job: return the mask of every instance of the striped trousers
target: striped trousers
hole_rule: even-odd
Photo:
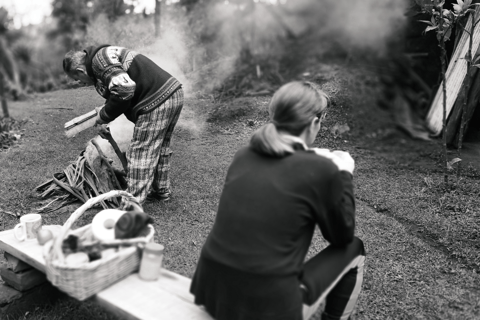
[[[169,173],[170,165],[170,159],[172,152],[170,145],[172,135],[176,124],[179,118],[184,102],[183,90],[180,88],[172,94],[172,96],[161,105],[149,113],[140,115],[136,121],[132,139],[126,154],[128,165],[127,181],[128,185],[127,191],[138,199],[141,204],[145,201],[148,193],[152,190],[156,192],[162,192],[169,191],[170,185]],[[119,208],[124,208],[125,204],[123,201]]]
[[[337,247],[329,246],[311,259],[306,262],[301,280],[301,288],[304,294],[303,320],[307,320],[316,312],[321,302],[326,299],[325,308],[321,320],[329,320],[338,319],[345,320],[349,319],[356,305],[360,293],[363,280],[365,253],[363,242],[359,239],[355,237],[353,241],[345,247]]]

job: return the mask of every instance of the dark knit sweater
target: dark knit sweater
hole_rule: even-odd
[[[150,112],[167,100],[182,85],[176,79],[145,56],[125,48],[106,45],[96,47],[92,46],[85,49],[87,74],[94,80],[97,92],[106,99],[105,107],[100,111],[100,116],[104,121],[109,122],[113,120],[123,113],[130,121],[135,122],[139,115]]]
[[[354,234],[355,219],[354,215],[355,211],[352,178],[350,173],[338,170],[331,160],[306,151],[298,151],[291,155],[281,159],[263,156],[256,153],[249,148],[244,148],[236,154],[228,172],[215,223],[203,249],[203,254],[220,263],[239,269],[260,274],[277,275],[299,274],[311,241],[316,223],[320,226],[324,238],[332,244],[341,246],[352,241]]]
[[[355,206],[351,173],[339,171],[332,161],[308,151],[301,150],[283,158],[277,158],[261,155],[246,147],[237,152],[228,171],[215,222],[202,250],[199,264],[204,270],[195,275],[191,290],[196,297],[196,302],[217,309],[209,311],[219,314],[236,314],[235,306],[241,304],[245,310],[255,308],[255,303],[245,302],[248,298],[235,296],[235,301],[221,301],[229,298],[211,297],[220,293],[225,297],[228,293],[226,287],[217,290],[213,288],[204,289],[204,285],[225,274],[239,272],[232,278],[242,278],[245,283],[254,276],[267,279],[265,283],[257,279],[250,284],[249,292],[255,292],[257,299],[264,299],[263,306],[280,300],[289,302],[274,309],[283,314],[292,313],[285,319],[297,319],[301,308],[301,299],[299,285],[306,254],[310,245],[315,226],[318,225],[325,239],[335,246],[343,246],[353,241],[355,224]],[[272,293],[267,291],[275,281],[284,283]],[[222,268],[230,269],[214,276],[209,270]],[[231,319],[243,319],[254,318],[253,313],[242,318],[236,316]],[[280,318],[278,314],[274,314],[271,319]],[[235,292],[241,292],[236,288],[231,288]],[[265,314],[258,319],[267,318]],[[220,299],[216,303],[211,300]]]

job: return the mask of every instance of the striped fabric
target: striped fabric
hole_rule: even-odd
[[[126,48],[114,46],[109,46],[99,50],[92,59],[92,66],[95,78],[97,79],[95,86],[98,93],[103,97],[107,99],[110,94],[117,96],[121,100],[128,100],[133,97],[136,87],[136,83],[131,79],[126,71],[128,70],[133,60],[137,53]]]
[[[170,164],[170,158],[173,151],[169,148],[173,131],[178,120],[182,109],[184,100],[183,93],[183,89],[180,88],[173,93],[171,97],[160,106],[151,112],[140,115],[135,125],[134,131],[131,143],[127,152],[128,170],[127,178],[128,186],[127,191],[133,195],[142,203],[145,201],[147,195],[151,189],[155,191],[160,192],[168,190],[170,186],[169,174]],[[124,208],[126,203],[122,203],[120,207]]]

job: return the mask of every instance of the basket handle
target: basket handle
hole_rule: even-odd
[[[63,263],[65,258],[62,249],[62,243],[73,224],[86,210],[90,208],[94,205],[100,202],[113,197],[121,196],[127,198],[127,200],[138,204],[138,200],[134,196],[129,193],[125,191],[119,190],[113,190],[95,197],[88,199],[83,205],[76,209],[63,225],[59,233],[55,238],[50,253],[50,259],[53,260],[56,256],[61,263]]]

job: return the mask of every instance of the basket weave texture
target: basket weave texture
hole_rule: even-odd
[[[124,191],[114,190],[90,199],[75,211],[64,224],[59,234],[51,241],[44,245],[44,255],[46,262],[46,274],[48,279],[52,284],[71,296],[81,301],[90,297],[123,278],[134,272],[138,271],[140,263],[141,253],[138,247],[153,241],[154,229],[152,225],[148,225],[148,229],[145,236],[132,239],[122,239],[101,243],[111,245],[118,245],[119,250],[110,256],[74,267],[70,266],[65,263],[65,256],[62,250],[62,245],[63,241],[70,233],[80,237],[85,233],[90,231],[91,224],[85,226],[72,231],[70,229],[74,222],[88,209],[97,203],[112,197],[122,196],[134,202],[138,202],[132,195]]]

